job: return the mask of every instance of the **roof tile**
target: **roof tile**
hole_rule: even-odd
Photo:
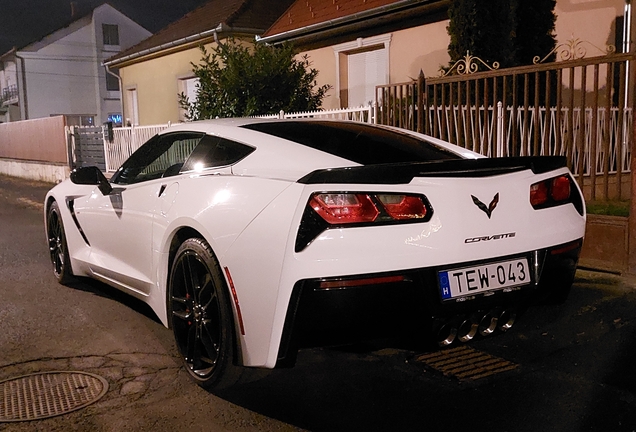
[[[270,26],[293,0],[278,0],[274,2],[267,0],[211,0],[194,10],[138,44],[108,59],[109,63],[131,55],[149,50],[217,28],[221,23],[230,27],[250,29],[262,32]]]
[[[269,36],[274,35],[343,17],[349,16],[376,8],[396,3],[401,0],[296,0],[278,20],[265,32],[263,36]]]

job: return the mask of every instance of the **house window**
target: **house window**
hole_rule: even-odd
[[[187,97],[190,104],[194,103],[197,98],[197,93],[199,81],[199,78],[191,77],[192,78],[179,79],[178,86],[179,94],[183,94]],[[180,105],[180,121],[186,121],[186,111]]]
[[[108,116],[108,122],[112,122],[114,127],[121,127],[123,124],[123,119],[121,114],[119,113],[109,113]]]
[[[126,118],[126,126],[139,125],[138,97],[137,93],[137,89],[127,89],[126,92],[126,106],[125,110]]]
[[[389,49],[391,34],[368,38],[360,38],[355,41],[338,45],[333,47],[336,58],[337,76],[336,91],[340,98],[340,106],[344,108],[366,106],[375,101],[375,86],[389,83]]]
[[[119,38],[118,25],[108,24],[102,24],[103,38],[103,45],[120,45]]]
[[[64,115],[67,126],[95,126],[95,115]],[[51,117],[56,116],[60,114],[52,114]]]
[[[351,53],[347,56],[348,64],[347,82],[348,96],[348,103],[349,107],[367,106],[375,101],[375,87],[378,85],[387,84],[387,71],[386,54],[383,46],[367,51],[356,53]]]
[[[106,85],[107,91],[118,91],[120,90],[119,83],[119,79],[112,74],[113,73],[106,72]]]

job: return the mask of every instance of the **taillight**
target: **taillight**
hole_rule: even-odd
[[[548,200],[548,186],[546,181],[536,183],[531,185],[530,192],[530,201],[532,206],[535,207],[545,204]]]
[[[302,218],[297,237],[295,249],[297,253],[302,250],[325,229],[349,226],[383,225],[416,222],[427,222],[432,216],[433,210],[425,196],[416,194],[376,193],[346,192],[319,192],[311,196]]]
[[[327,222],[331,224],[344,224],[372,222],[376,219],[379,213],[376,207],[367,194],[340,193],[323,193],[313,195],[308,204]]]
[[[546,208],[571,202],[572,181],[569,175],[562,175],[560,176],[548,179],[532,184],[530,188],[530,202],[534,209]]]
[[[553,179],[551,183],[550,193],[553,200],[558,201],[564,201],[570,198],[570,180],[568,176],[560,176]]]
[[[377,195],[377,197],[390,217],[397,220],[421,219],[426,217],[427,213],[426,205],[425,204],[420,196],[390,194]]]

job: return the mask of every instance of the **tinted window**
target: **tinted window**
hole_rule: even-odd
[[[200,170],[212,167],[217,167],[231,165],[242,159],[255,150],[252,147],[222,138],[206,135],[192,153],[183,167],[181,171]]]
[[[462,159],[457,155],[431,143],[405,134],[359,123],[313,122],[292,122],[251,123],[242,127],[286,139],[364,165],[388,163],[415,162],[421,162],[450,159]]]
[[[178,133],[153,137],[132,154],[113,177],[112,182],[119,184],[130,184],[178,174],[186,161],[203,136],[201,133]]]

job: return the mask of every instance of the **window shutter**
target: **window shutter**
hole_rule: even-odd
[[[386,49],[382,48],[348,55],[348,95],[349,107],[365,106],[371,102],[375,101],[375,85],[387,84],[387,56]]]

